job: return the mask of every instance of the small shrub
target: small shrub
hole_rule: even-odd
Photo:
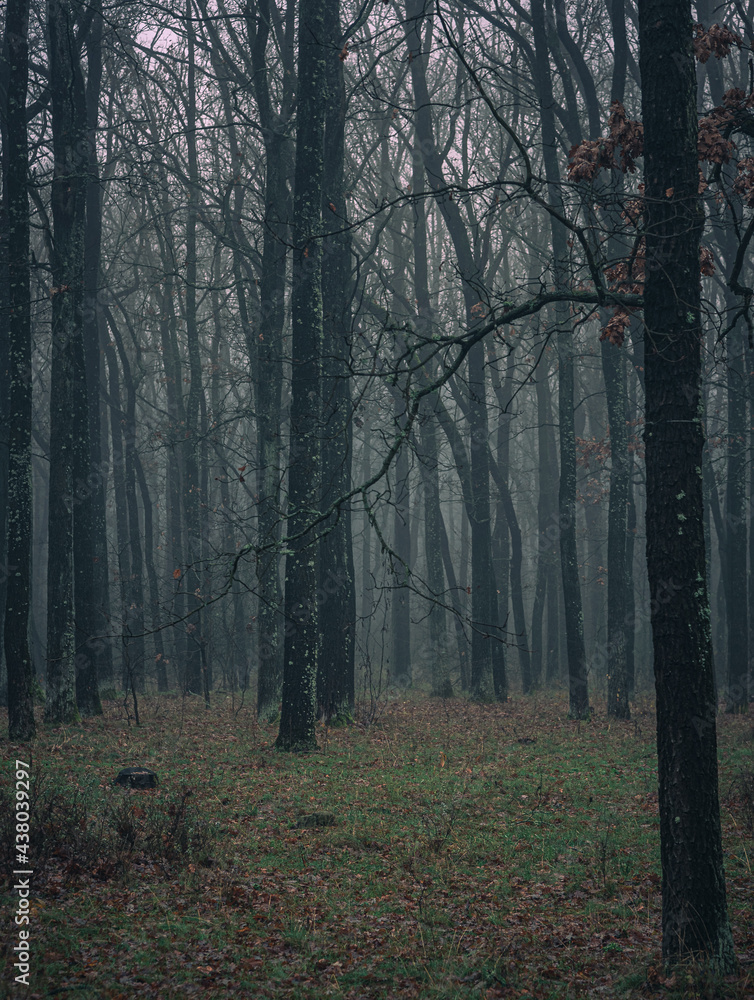
[[[136,794],[116,788],[108,788],[103,795],[100,789],[70,786],[61,791],[47,786],[44,777],[32,782],[30,793],[30,857],[38,876],[37,885],[42,889],[46,870],[63,862],[67,874],[89,873],[100,879],[110,878],[127,868],[129,861],[135,857],[180,866],[194,862],[204,866],[213,864],[212,849],[217,837],[216,825],[208,822],[189,802],[191,791],[185,791],[179,795],[164,792]],[[15,814],[11,791],[5,786],[0,788],[0,869],[5,879],[11,879],[15,859],[12,848],[15,842],[13,824]]]

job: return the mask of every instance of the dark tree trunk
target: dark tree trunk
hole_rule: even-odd
[[[444,575],[442,552],[442,539],[444,532],[440,502],[437,435],[434,415],[430,411],[422,425],[420,463],[424,492],[424,544],[427,567],[427,583],[431,596],[437,603],[430,606],[428,614],[429,647],[428,654],[433,696],[446,698],[452,697],[453,691],[449,668],[446,628],[446,613],[443,605]]]
[[[431,605],[428,612],[429,647],[428,654],[433,695],[444,698],[451,697],[453,693],[447,644],[447,625],[443,594],[444,580],[442,541],[445,534],[440,499],[438,435],[433,396],[424,402],[419,459],[424,492],[424,544],[427,569],[427,584],[432,596],[438,603]],[[413,206],[413,236],[414,284],[417,309],[416,326],[418,334],[429,339],[432,334],[433,317],[429,289],[429,271],[427,251],[427,211],[424,202],[419,200]],[[415,195],[420,199],[426,188],[421,153],[415,138],[412,184]],[[465,648],[465,638],[461,627],[462,644],[459,653]],[[457,601],[457,594],[451,590],[452,599]],[[431,378],[431,371],[425,371],[425,378]]]
[[[154,560],[154,547],[153,506],[142,464],[138,454],[134,449],[133,458],[133,466],[142,500],[142,506],[144,514],[144,548],[151,610],[150,619],[153,635],[158,692],[168,691],[168,682],[162,624],[160,620],[160,606],[158,580]]]
[[[107,478],[102,454],[103,374],[103,346],[104,322],[100,300],[101,291],[102,193],[97,148],[98,120],[102,71],[102,43],[103,21],[101,13],[96,12],[87,40],[87,63],[88,69],[86,93],[89,167],[86,196],[86,222],[84,256],[84,296],[83,327],[88,405],[91,480],[86,481],[92,491],[91,510],[91,527],[94,549],[94,563],[92,570],[95,616],[92,623],[96,631],[95,664],[99,685],[111,686],[113,679],[112,644],[106,640],[100,648],[101,637],[110,634],[109,557],[107,541],[105,491]]]
[[[123,435],[121,439],[124,468],[122,480],[130,557],[128,561],[128,576],[124,582],[125,604],[123,611],[123,631],[126,638],[124,647],[128,652],[127,660],[129,679],[128,687],[135,686],[139,694],[145,691],[144,607],[142,538],[136,490],[136,465],[138,458],[136,451],[136,389],[128,356],[119,330],[108,310],[108,317],[120,360],[126,397],[126,409],[119,414]],[[113,397],[113,402],[120,404],[119,397]]]
[[[48,24],[54,160],[54,172],[51,195],[54,236],[52,259],[52,361],[50,383],[50,455],[47,652],[47,690],[46,717],[53,723],[68,723],[78,719],[75,695],[75,645],[73,603],[74,496],[73,474],[78,435],[88,434],[88,425],[81,426],[76,420],[74,380],[83,367],[82,319],[86,174],[88,169],[85,91],[74,27],[73,11],[67,2],[48,0]]]
[[[435,397],[434,411],[448,440],[462,488],[463,508],[467,515],[467,521],[470,521],[473,508],[473,480],[470,461],[460,431],[440,399]],[[490,681],[495,696],[499,701],[507,698],[507,682],[504,647],[496,613],[493,623],[483,630],[490,645]],[[508,492],[503,481],[499,479],[495,465],[494,471],[503,502],[508,515],[517,524]],[[444,546],[443,553],[449,585],[453,593],[458,594],[450,564],[450,550]],[[490,545],[490,563],[488,579],[495,595],[495,606],[490,615],[497,612],[497,589],[491,563],[491,543]],[[473,670],[469,669],[467,680],[474,695]],[[462,533],[462,572],[465,572],[466,558],[463,554],[464,550]],[[465,657],[461,657],[463,680],[464,674]],[[488,462],[487,466],[489,470],[491,457],[487,447]],[[472,621],[472,628],[477,627]]]
[[[88,68],[86,103],[88,135],[86,201],[86,224],[84,238],[84,295],[82,328],[83,350],[75,375],[74,392],[75,418],[80,431],[76,433],[74,513],[74,592],[76,635],[76,691],[78,707],[83,715],[102,714],[99,689],[100,676],[112,679],[111,646],[102,638],[109,632],[108,585],[104,479],[101,462],[100,391],[101,358],[98,303],[101,229],[101,196],[96,146],[97,124],[102,67],[102,16],[96,12],[87,36]]]
[[[281,528],[281,421],[283,362],[283,333],[285,318],[286,248],[290,241],[288,219],[290,204],[287,183],[290,173],[290,138],[287,132],[287,109],[284,90],[283,108],[279,117],[274,112],[270,93],[266,53],[271,26],[269,0],[259,0],[255,24],[249,23],[254,87],[265,149],[265,219],[259,292],[261,304],[257,335],[248,343],[250,359],[254,364],[257,426],[257,516],[259,544],[267,549],[256,559],[259,594],[259,628],[257,710],[259,718],[271,719],[277,714],[282,692],[283,664],[283,596],[279,575],[280,557],[278,544]],[[234,254],[240,296],[240,259]],[[237,195],[238,227],[240,231],[240,189]]]
[[[529,635],[526,623],[523,583],[524,573],[524,556],[521,530],[509,487],[510,443],[510,429],[512,398],[512,378],[513,356],[507,358],[508,368],[505,379],[500,379],[497,367],[497,360],[492,342],[488,342],[493,384],[500,411],[498,421],[496,458],[490,460],[493,478],[498,490],[498,505],[495,534],[508,533],[510,538],[510,576],[504,582],[496,571],[497,589],[500,595],[506,594],[505,603],[499,602],[503,609],[502,619],[505,620],[508,604],[507,597],[509,584],[513,618],[513,625],[521,675],[523,693],[527,694],[540,685],[540,674],[533,676]],[[501,636],[496,653],[503,648]],[[504,544],[501,537],[500,548]]]
[[[349,236],[341,230],[347,225],[344,177],[345,87],[343,71],[339,0],[328,0],[325,13],[325,35],[336,43],[328,49],[326,60],[327,98],[324,156],[324,178],[322,207],[324,230],[330,234],[324,244],[322,270],[323,326],[322,374],[322,510],[326,509],[350,489],[353,442],[349,363],[351,352],[351,257]],[[317,702],[323,717],[332,723],[347,721],[353,718],[355,691],[354,677],[356,608],[352,538],[351,507],[347,504],[338,508],[325,525],[319,553],[320,646],[318,659]]]
[[[629,697],[629,682],[626,657],[626,596],[628,584],[627,563],[627,524],[630,465],[628,452],[626,378],[624,354],[620,348],[606,340],[601,343],[602,365],[607,401],[611,463],[610,474],[608,523],[607,666],[607,711],[609,716],[624,719],[630,718]]]
[[[9,0],[6,13],[3,59],[6,64],[4,122],[3,181],[4,213],[7,219],[8,331],[9,394],[7,417],[8,422],[7,549],[0,575],[6,578],[6,602],[3,640],[7,667],[8,691],[9,739],[13,741],[31,740],[35,734],[32,688],[34,673],[28,638],[31,594],[31,549],[33,522],[31,447],[32,415],[31,314],[29,263],[28,146],[26,107],[28,84],[28,48],[29,0]]]
[[[186,113],[186,135],[188,158],[185,289],[185,309],[189,378],[189,390],[186,402],[186,429],[183,451],[185,478],[183,483],[187,538],[185,585],[187,612],[185,660],[185,691],[195,694],[203,694],[208,704],[209,697],[203,654],[204,645],[202,608],[204,601],[201,593],[202,579],[200,571],[202,555],[202,497],[199,462],[199,426],[203,392],[201,359],[197,319],[197,220],[199,191],[196,134],[196,91],[194,53],[195,45],[191,0],[187,0],[185,21],[188,41]]]
[[[291,751],[304,751],[316,748],[315,713],[318,642],[318,630],[316,596],[317,577],[315,532],[309,529],[318,516],[320,499],[320,370],[323,329],[321,241],[316,238],[321,230],[324,171],[324,143],[328,53],[333,53],[332,45],[323,43],[327,0],[300,0],[298,111],[294,200],[294,279],[292,299],[292,372],[290,426],[289,493],[285,587],[285,629],[282,707],[277,749]]]
[[[122,660],[121,669],[121,679],[124,690],[128,690],[130,685],[127,675],[127,665],[130,661],[128,646],[128,636],[124,621],[129,598],[127,589],[131,574],[130,565],[130,549],[128,539],[128,518],[126,500],[125,473],[124,465],[123,416],[120,400],[119,376],[116,351],[112,344],[106,344],[105,353],[107,365],[113,476],[115,511],[115,536],[117,556],[117,574],[119,586]]]
[[[186,603],[181,575],[185,564],[183,537],[184,535],[181,472],[179,457],[182,440],[185,433],[185,411],[182,388],[183,380],[176,334],[177,319],[174,306],[176,287],[172,277],[174,250],[169,243],[162,247],[162,265],[166,277],[163,285],[159,327],[161,352],[164,369],[168,412],[167,466],[166,484],[167,520],[167,566],[171,575],[170,584],[175,588],[171,608],[172,617],[180,623],[172,633],[173,658],[178,685],[183,686],[185,682],[183,661],[185,642],[185,624],[181,621],[185,613]],[[119,493],[116,479],[116,514],[118,510]],[[169,211],[167,203],[163,201],[162,210],[165,216]],[[113,457],[114,475],[119,472]],[[178,582],[173,582],[174,575]]]
[[[748,395],[749,413],[749,435],[748,450],[750,475],[749,484],[749,498],[754,497],[754,373],[750,360],[746,372],[746,390]],[[748,628],[750,684],[754,682],[754,629],[754,587],[750,580],[748,590]],[[754,528],[749,524],[748,548],[750,577],[754,572]]]
[[[725,694],[728,712],[745,713],[748,709],[749,698],[748,679],[748,596],[747,549],[748,509],[746,494],[747,451],[746,436],[747,388],[745,379],[746,363],[745,333],[741,323],[728,335],[727,350],[728,354],[727,431],[728,475],[725,501],[726,549],[726,610],[728,622],[727,640],[728,666],[727,689]]]
[[[395,479],[393,489],[393,548],[398,558],[393,567],[395,581],[391,596],[392,681],[401,688],[408,688],[411,683],[410,618],[410,588],[400,585],[407,577],[412,565],[412,556],[410,530],[409,473],[408,451],[405,444],[398,453],[393,466]],[[405,400],[400,395],[395,395],[395,418],[396,432],[404,432],[406,419]],[[396,351],[396,357],[402,352],[402,347]]]
[[[576,540],[576,462],[574,416],[574,375],[573,336],[568,307],[562,303],[555,306],[559,368],[558,396],[560,465],[559,504],[559,531],[569,683],[569,714],[576,719],[589,715],[589,704],[583,624],[583,613]],[[554,115],[554,105],[543,0],[532,0],[531,11],[535,45],[536,79],[542,124],[543,156],[547,181],[551,185],[550,199],[556,209],[562,206],[559,190],[560,174],[558,163]],[[557,287],[564,284],[567,253],[565,228],[552,216],[551,227],[553,250],[553,276]]]
[[[471,526],[472,574],[472,608],[471,693],[478,701],[489,701],[505,695],[493,679],[493,644],[499,642],[498,602],[492,562],[492,531],[490,501],[489,437],[484,344],[480,341],[469,350],[467,364],[469,425],[471,454],[469,475],[471,490],[469,518]],[[481,273],[474,256],[464,221],[456,203],[444,196],[447,188],[441,157],[436,145],[425,68],[428,54],[423,51],[422,26],[424,9],[419,0],[406,0],[407,16],[406,39],[410,55],[411,75],[416,111],[415,122],[428,184],[437,197],[437,203],[453,243],[463,284],[467,329],[471,330],[480,322],[476,314],[480,295]]]
[[[701,402],[701,345],[699,246],[703,217],[698,191],[696,85],[689,0],[638,0],[644,134],[646,265],[645,304],[645,350],[647,510],[647,561],[652,607],[652,626],[656,691],[661,851],[663,878],[663,956],[668,964],[694,953],[710,957],[724,973],[734,970],[736,963],[727,912],[718,796],[716,714],[704,545],[702,471],[704,441]]]
[[[541,676],[543,658],[545,663],[545,676],[548,683],[554,680],[559,670],[558,570],[557,547],[558,532],[557,493],[557,461],[553,430],[548,366],[543,359],[538,370],[535,386],[537,403],[538,479],[539,488],[537,510],[538,542],[537,573],[531,632],[532,654],[532,671],[535,677]],[[545,609],[547,613],[546,640],[543,622]]]
[[[462,604],[447,532],[444,519],[441,510],[439,524],[441,553],[453,611],[454,627],[459,660],[460,686],[463,691],[468,691],[470,687],[470,668],[469,645],[464,629],[463,623],[465,616]]]

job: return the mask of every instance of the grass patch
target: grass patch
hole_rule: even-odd
[[[413,699],[390,702],[373,725],[320,728],[320,752],[303,756],[275,752],[276,729],[217,696],[212,708],[172,698],[144,698],[139,729],[118,704],[108,703],[105,715],[72,728],[43,729],[32,750],[33,984],[25,996],[157,997],[340,998],[532,998],[688,996],[751,997],[750,963],[754,955],[749,721],[737,716],[719,716],[720,781],[730,912],[742,973],[714,985],[697,969],[671,981],[656,971],[660,966],[660,883],[654,721],[650,708],[639,706],[631,723],[608,722],[600,711],[588,722],[569,721],[564,699],[544,695],[492,706]],[[123,791],[110,784],[120,767],[136,764],[153,768],[161,782],[154,792]],[[0,780],[0,826],[4,845],[10,844],[10,768]],[[334,813],[334,825],[302,825],[302,817]],[[5,854],[2,873],[8,891],[14,858]],[[3,939],[3,957],[10,966],[12,941]]]

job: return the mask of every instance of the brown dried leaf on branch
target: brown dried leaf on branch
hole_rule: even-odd
[[[610,132],[611,155],[619,147],[621,156],[620,167],[623,172],[635,172],[635,159],[643,155],[643,147],[644,135],[642,123],[628,118],[624,106],[617,100],[612,102],[608,125]]]
[[[597,140],[585,140],[577,146],[573,146],[569,152],[568,177],[571,181],[593,180],[600,169],[620,169],[624,172],[635,172],[635,159],[643,154],[643,126],[641,122],[628,119],[623,105],[615,100],[611,106],[611,112],[608,122],[609,134],[608,138]],[[620,151],[620,164],[615,159],[616,149]]]
[[[736,147],[733,142],[725,138],[719,128],[731,122],[733,117],[731,112],[721,109],[716,109],[710,114],[699,120],[698,131],[698,157],[700,161],[716,163],[728,163]]]
[[[573,146],[570,150],[567,170],[568,174],[568,179],[572,181],[593,180],[600,169],[615,166],[612,156],[607,150],[605,140],[584,140],[581,144]]]
[[[747,95],[745,91],[740,88],[733,87],[724,93],[723,100],[723,105],[727,108],[737,110],[750,108],[754,107],[754,93]]]
[[[609,288],[627,294],[642,294],[645,274],[645,241],[642,236],[637,243],[633,252],[629,258],[620,260],[604,271],[609,284]]]
[[[625,294],[642,294],[644,289],[645,269],[645,244],[643,236],[638,242],[634,254],[629,258],[621,260],[605,270],[609,289]],[[627,306],[616,305],[608,322],[602,330],[599,341],[606,341],[618,347],[623,345],[626,332],[635,310]],[[711,276],[715,273],[714,255],[707,246],[701,245],[699,259],[700,275]],[[751,180],[751,195],[754,199],[754,158],[751,158],[752,171]]]
[[[742,37],[728,28],[724,25],[714,24],[707,29],[701,24],[697,23],[694,27],[695,34],[693,43],[695,56],[702,63],[706,63],[712,54],[719,59],[726,57],[734,45],[741,48],[744,42]]]
[[[733,189],[742,199],[748,207],[754,207],[754,157],[747,157],[740,160],[737,166],[738,174],[733,184]]]
[[[616,306],[611,318],[603,329],[600,337],[600,341],[606,341],[618,347],[623,345],[625,338],[625,330],[629,326],[631,319],[631,314],[624,306]]]
[[[715,272],[715,267],[713,255],[709,247],[702,245],[700,247],[700,273],[704,276],[713,276]]]

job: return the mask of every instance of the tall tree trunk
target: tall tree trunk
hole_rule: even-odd
[[[298,111],[294,200],[294,279],[292,299],[292,370],[290,426],[289,494],[285,588],[285,629],[282,710],[276,748],[291,751],[315,749],[315,707],[318,643],[316,594],[317,580],[315,531],[309,530],[320,509],[320,374],[323,325],[321,282],[321,210],[324,175],[324,144],[328,54],[334,58],[335,50],[324,41],[327,0],[300,0]]]
[[[172,659],[177,670],[176,679],[181,688],[185,685],[184,662],[185,626],[182,622],[186,607],[186,597],[181,576],[185,563],[183,539],[184,534],[181,471],[179,456],[185,430],[185,411],[182,388],[183,382],[176,332],[177,320],[174,303],[176,288],[172,276],[174,269],[172,246],[168,244],[163,247],[162,265],[165,277],[162,289],[159,329],[162,360],[164,366],[168,416],[166,495],[167,517],[167,564],[174,592],[171,610],[174,619],[180,623],[172,633]],[[163,215],[170,214],[166,199],[162,205]],[[116,479],[116,514],[118,510],[119,494]],[[115,477],[117,469],[114,458],[113,465]],[[173,583],[174,577],[179,583]]]
[[[725,496],[725,525],[720,541],[720,545],[727,625],[727,680],[725,696],[728,712],[747,712],[750,693],[748,680],[749,664],[751,586],[747,573],[747,547],[751,543],[748,505],[746,497],[746,467],[747,461],[746,416],[750,376],[747,371],[746,338],[743,321],[727,335],[727,480]],[[710,95],[714,106],[722,105],[727,84],[721,61],[713,58],[697,69],[699,81],[697,96],[699,112],[704,98],[704,76],[708,79]],[[737,241],[731,223],[731,216],[726,212],[724,216],[712,215],[713,235],[729,272],[732,268],[737,250]],[[715,7],[710,0],[696,0],[696,19],[707,26],[715,21]],[[728,315],[734,314],[740,305],[738,298],[729,288],[724,293]],[[729,205],[741,223],[742,206],[738,200]]]
[[[52,261],[52,362],[50,384],[50,470],[47,625],[47,689],[46,718],[53,723],[68,723],[78,719],[75,695],[75,644],[73,604],[74,505],[73,476],[77,438],[88,433],[88,425],[82,426],[76,419],[82,412],[75,404],[74,381],[78,372],[83,372],[82,316],[85,206],[85,184],[88,167],[85,93],[71,5],[60,0],[48,0],[48,23],[54,165],[51,199],[54,234]]]
[[[259,664],[257,690],[257,711],[260,718],[270,719],[276,715],[281,699],[283,671],[283,595],[280,582],[280,553],[276,543],[280,540],[281,420],[283,364],[283,334],[285,315],[286,248],[290,242],[288,220],[290,202],[287,187],[289,177],[290,143],[286,123],[274,114],[270,93],[266,52],[271,27],[269,0],[259,0],[257,20],[248,26],[252,42],[253,81],[265,148],[265,219],[259,292],[261,303],[258,332],[248,344],[250,359],[254,365],[257,427],[257,519],[259,545],[268,547],[257,559],[259,602]],[[240,304],[242,284],[240,254],[234,251],[234,264]],[[242,190],[239,186],[236,196],[237,231],[240,231],[240,213]]]
[[[558,516],[556,499],[557,491],[557,457],[552,425],[551,398],[547,362],[542,360],[535,384],[537,407],[538,479],[539,488],[537,510],[538,543],[537,572],[534,605],[532,613],[532,671],[535,677],[540,676],[542,660],[544,656],[546,682],[551,683],[559,673],[558,557]],[[547,614],[546,640],[543,619],[546,608]]]
[[[366,627],[367,618],[371,616],[372,608],[371,547],[371,526],[368,512],[365,505],[362,520],[362,556],[361,579],[361,601],[360,610],[363,626]],[[367,482],[371,473],[371,422],[368,416],[364,418],[363,429],[363,440],[361,470],[361,483]]]
[[[512,397],[512,379],[513,357],[509,355],[505,379],[500,379],[494,347],[489,340],[488,345],[491,364],[493,386],[500,411],[498,423],[496,458],[490,460],[493,479],[498,489],[498,510],[496,520],[496,533],[507,531],[510,537],[510,578],[503,582],[496,572],[498,591],[507,595],[509,583],[513,617],[513,625],[521,675],[523,693],[527,694],[539,686],[540,674],[533,677],[529,635],[526,623],[523,586],[524,558],[522,535],[518,517],[513,502],[509,486],[510,446],[510,429]],[[507,598],[503,606],[507,614]],[[498,651],[503,648],[501,639]]]
[[[122,480],[124,495],[125,516],[127,524],[129,555],[127,577],[124,582],[125,604],[123,611],[124,650],[128,651],[127,662],[129,687],[135,686],[137,692],[143,693],[145,689],[145,663],[143,565],[142,538],[136,488],[136,463],[138,459],[136,452],[136,389],[130,363],[120,331],[108,309],[108,321],[117,349],[122,371],[122,380],[126,395],[126,407],[118,415],[121,425],[122,460],[124,465]],[[119,393],[111,399],[113,403],[120,404]]]
[[[83,328],[88,404],[92,502],[91,509],[94,561],[92,572],[96,616],[93,622],[97,637],[110,634],[109,557],[107,539],[105,492],[107,478],[102,453],[103,432],[102,417],[104,410],[102,391],[104,369],[102,344],[104,331],[104,322],[100,301],[101,284],[102,192],[97,147],[98,123],[102,70],[102,45],[103,19],[100,10],[95,13],[87,41],[87,79],[86,94],[89,170],[87,179],[84,260],[84,295]],[[113,681],[112,644],[106,640],[101,649],[96,639],[96,665],[98,684],[111,686]]]
[[[428,616],[429,648],[428,654],[433,695],[444,698],[452,697],[453,689],[450,674],[449,651],[447,647],[447,623],[443,597],[444,581],[443,553],[442,548],[445,531],[442,517],[439,474],[439,450],[437,438],[437,423],[433,405],[434,396],[425,401],[425,414],[421,427],[420,466],[424,492],[424,541],[428,588],[438,603],[430,605]],[[432,336],[433,316],[429,288],[429,270],[427,248],[427,210],[422,198],[426,189],[424,170],[419,146],[415,135],[412,178],[412,187],[417,200],[413,206],[413,230],[412,237],[414,272],[414,286],[417,306],[416,327],[419,335],[428,339]],[[457,603],[458,596],[453,589],[450,597]],[[462,650],[466,644],[461,625]],[[424,377],[431,378],[431,371]]]
[[[569,714],[575,718],[587,717],[589,713],[589,704],[583,624],[583,613],[576,540],[576,460],[574,418],[574,377],[573,334],[567,305],[560,303],[555,306],[559,370],[558,387],[559,445],[560,453],[559,518],[561,569],[563,587],[569,684]],[[556,209],[563,206],[559,192],[560,174],[558,163],[554,115],[554,105],[543,0],[532,0],[531,9],[535,49],[536,81],[542,125],[543,155],[551,202]],[[564,286],[567,252],[565,228],[552,216],[551,227],[553,251],[553,275],[556,287]]]
[[[627,563],[627,525],[630,466],[628,451],[626,382],[625,359],[621,348],[606,340],[601,343],[602,367],[607,399],[611,464],[610,473],[608,522],[607,667],[607,711],[609,716],[624,719],[630,718],[629,695],[629,682],[626,657],[626,594],[628,582]]]
[[[111,344],[107,344],[105,350],[108,372],[108,391],[111,414],[110,424],[113,462],[113,475],[118,572],[120,597],[121,650],[122,654],[121,679],[123,690],[128,691],[132,688],[135,677],[135,668],[140,660],[138,646],[135,650],[132,645],[130,622],[132,597],[131,591],[132,579],[128,499],[125,452],[131,443],[124,434],[125,416],[121,404],[119,373],[116,350]]]
[[[440,501],[437,434],[434,416],[430,413],[422,426],[420,458],[420,466],[424,490],[424,543],[427,572],[427,585],[431,595],[438,603],[430,605],[428,616],[429,648],[428,655],[431,677],[432,695],[445,698],[452,697],[453,691],[449,667],[445,609],[443,605],[444,575],[442,555],[442,538],[444,531]]]
[[[395,479],[393,501],[393,549],[398,557],[393,569],[395,581],[391,599],[392,681],[403,689],[409,687],[412,679],[410,641],[410,588],[401,585],[412,568],[412,556],[410,530],[409,471],[408,450],[405,444],[396,456],[393,467]],[[394,417],[397,432],[404,432],[406,419],[406,405],[403,397],[396,393],[394,401],[395,406]],[[398,348],[397,357],[403,348]]]
[[[144,544],[150,602],[150,623],[153,634],[158,692],[168,691],[168,683],[162,625],[160,618],[160,603],[157,573],[154,560],[154,540],[155,536],[153,523],[152,502],[144,470],[138,453],[134,450],[132,458],[135,475],[138,483],[144,514]]]
[[[4,122],[3,190],[4,210],[7,220],[8,330],[9,391],[8,418],[7,549],[4,556],[8,571],[0,567],[0,575],[6,578],[6,602],[3,640],[7,667],[9,734],[10,741],[31,740],[35,734],[32,688],[34,673],[28,638],[31,594],[31,553],[33,514],[31,449],[32,437],[31,305],[29,267],[28,147],[26,108],[28,85],[28,48],[29,0],[9,0],[6,13],[3,59],[6,64]]]
[[[322,270],[323,325],[322,376],[322,510],[326,509],[350,489],[353,443],[349,361],[351,352],[351,257],[349,236],[342,231],[347,225],[344,173],[346,97],[342,59],[335,57],[342,49],[339,0],[329,0],[325,13],[325,36],[335,42],[326,57],[327,99],[324,156],[324,179],[322,208],[324,229],[330,233],[324,243]],[[351,508],[349,503],[337,511],[325,525],[319,553],[320,645],[318,662],[317,701],[324,718],[332,722],[347,721],[353,717],[355,693],[355,636],[356,614]]]
[[[748,622],[747,530],[746,469],[747,460],[746,435],[747,389],[745,377],[746,365],[746,347],[743,323],[728,334],[727,438],[728,474],[725,502],[726,546],[727,550],[726,597],[726,610],[728,618],[727,649],[728,666],[726,699],[728,712],[746,713],[749,701],[748,676],[749,669]]]
[[[188,43],[187,60],[188,85],[186,99],[186,136],[188,160],[186,235],[185,301],[186,335],[189,366],[189,389],[186,405],[186,431],[183,452],[185,479],[183,483],[187,536],[185,587],[187,606],[185,688],[187,692],[205,695],[205,702],[209,701],[203,654],[204,638],[202,631],[203,624],[200,568],[202,556],[202,497],[199,463],[199,422],[203,392],[201,360],[197,319],[197,260],[198,166],[196,132],[195,42],[191,0],[186,0],[185,23]]]
[[[493,679],[493,644],[500,642],[497,593],[492,562],[492,533],[490,502],[489,437],[484,344],[480,341],[469,350],[467,366],[469,427],[471,451],[470,478],[471,487],[472,613],[471,689],[473,697],[482,702],[506,696]],[[427,53],[423,51],[422,27],[424,9],[420,0],[407,0],[406,42],[409,49],[415,108],[415,125],[429,186],[438,197],[437,203],[453,243],[462,280],[467,329],[471,330],[480,322],[476,312],[480,297],[481,273],[474,256],[464,221],[456,203],[444,196],[447,188],[441,157],[436,145],[426,78]]]
[[[102,16],[97,10],[87,36],[88,60],[88,79],[85,93],[88,137],[87,147],[86,224],[84,235],[84,295],[82,325],[83,352],[75,373],[74,388],[75,419],[80,428],[86,427],[86,433],[76,433],[75,459],[74,532],[74,593],[76,636],[76,692],[78,706],[83,715],[102,714],[99,693],[99,675],[112,679],[111,646],[102,639],[109,631],[108,586],[104,483],[101,461],[100,422],[100,373],[101,361],[98,300],[101,233],[101,197],[96,145],[99,98],[102,70]]]
[[[632,479],[634,458],[632,452],[629,452],[629,468],[627,514],[626,571],[625,639],[626,643],[626,674],[628,681],[630,699],[635,694],[635,660],[637,619],[636,610],[636,587],[634,563],[635,549],[635,542],[637,531],[637,503]],[[636,427],[636,404],[633,391],[629,391],[629,427]]]
[[[651,595],[666,594],[651,605],[656,691],[661,853],[663,877],[663,957],[669,963],[694,953],[709,956],[725,974],[736,966],[727,912],[718,794],[716,714],[704,545],[702,470],[704,440],[701,401],[701,345],[699,248],[703,217],[698,191],[696,88],[689,0],[638,0],[644,134],[645,226],[646,239],[645,342],[647,514],[647,563]]]

